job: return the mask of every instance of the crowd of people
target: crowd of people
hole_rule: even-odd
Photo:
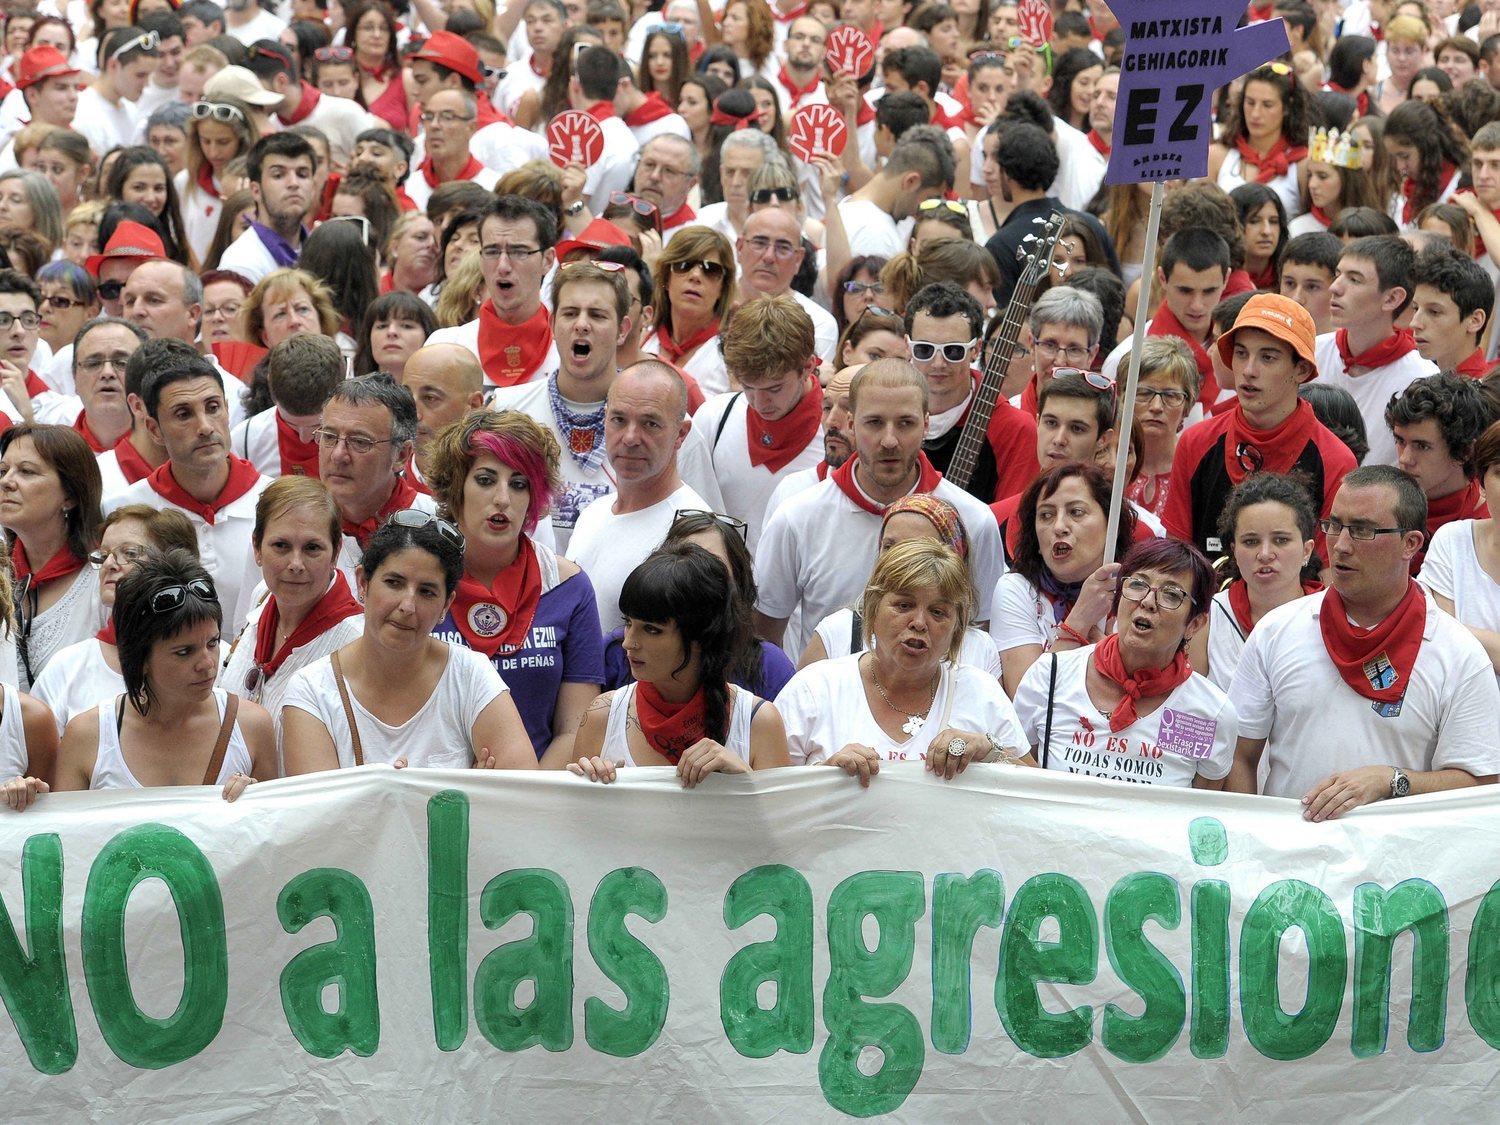
[[[21,0],[7,6],[0,47],[0,516],[10,564],[0,572],[0,774],[15,810],[58,790],[216,784],[231,801],[257,780],[364,765],[557,770],[607,784],[626,766],[671,766],[688,788],[710,775],[823,764],[873,785],[883,762],[920,759],[936,777],[999,765],[1292,798],[1316,821],[1383,799],[1493,782],[1500,773],[1500,541],[1486,503],[1500,492],[1500,335],[1494,332],[1500,245],[1500,4],[1493,0],[1271,0],[1242,19],[1283,21],[1291,50],[1216,92],[1208,176],[1168,185],[1147,273],[1148,185],[1106,184],[1125,34],[1104,0],[1053,0],[1049,42],[1028,40],[1011,0],[262,0]],[[1119,391],[1138,369],[1132,415]]]

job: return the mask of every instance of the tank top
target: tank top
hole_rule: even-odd
[[[631,683],[615,691],[611,699],[602,756],[611,757],[625,766],[635,766],[628,742],[626,721],[636,688],[636,683]],[[731,687],[731,703],[728,734],[724,744],[727,750],[749,764],[751,760],[750,732],[753,715],[761,701],[750,692]]]
[[[99,704],[99,744],[90,784],[90,790],[144,788],[131,772],[122,755],[116,723],[115,700],[110,700]],[[216,784],[223,785],[236,773],[250,774],[253,764],[238,719],[233,728]],[[215,688],[214,695],[218,713],[222,722],[228,692]]]
[[[0,717],[0,779],[24,776],[28,770],[29,760],[25,737],[20,692],[12,683],[3,683],[3,713]]]

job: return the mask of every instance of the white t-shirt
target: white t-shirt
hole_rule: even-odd
[[[748,405],[742,393],[717,395],[703,404],[693,418],[694,431],[703,435],[710,444],[712,462],[724,501],[723,512],[745,521],[747,525],[746,543],[752,553],[756,550],[763,527],[765,506],[780,481],[795,472],[816,466],[823,458],[821,425],[806,447],[778,471],[773,472],[769,465],[753,465],[749,458]]]
[[[862,653],[815,663],[798,672],[777,696],[776,704],[785,725],[792,766],[822,762],[850,743],[871,746],[883,760],[924,760],[931,742],[944,727],[991,734],[1002,747],[1024,754],[1026,743],[1015,710],[994,677],[971,666],[943,664],[938,688],[926,720],[916,734],[895,739],[885,733],[874,717],[865,694],[859,663]]]
[[[1286,172],[1266,183],[1280,198],[1289,219],[1294,219],[1304,212],[1299,184],[1299,162],[1293,162]],[[1221,163],[1216,183],[1226,194],[1247,182],[1243,173],[1243,159],[1237,149],[1231,148]]]
[[[827,658],[833,659],[849,655],[853,650],[854,609],[847,607],[836,611],[819,622],[814,631],[823,644]],[[998,679],[1001,673],[1001,661],[995,644],[988,634],[971,626],[965,630],[957,663],[980,669]],[[867,650],[861,644],[861,651]]]
[[[1041,763],[1052,665],[1056,660],[1056,684],[1053,696],[1051,737],[1045,768],[1116,780],[1190,788],[1196,775],[1213,781],[1226,777],[1232,768],[1238,735],[1238,720],[1229,696],[1196,672],[1170,694],[1161,706],[1115,734],[1108,719],[1087,694],[1086,675],[1095,645],[1040,658],[1023,674],[1014,704],[1030,746],[1038,747],[1037,758]]]
[[[1248,638],[1230,689],[1243,737],[1267,740],[1268,771],[1265,794],[1299,799],[1330,774],[1364,765],[1390,765],[1417,772],[1457,767],[1480,777],[1500,773],[1500,753],[1496,747],[1500,694],[1490,663],[1478,641],[1459,623],[1439,610],[1428,594],[1423,640],[1398,714],[1360,695],[1345,683],[1326,651],[1318,622],[1327,594],[1322,591],[1277,608],[1262,619]]]
[[[610,117],[600,123],[604,139],[603,155],[587,171],[584,189],[591,213],[601,217],[609,204],[611,192],[630,192],[640,145],[630,128],[619,117]]]
[[[299,123],[316,127],[323,132],[329,141],[333,163],[338,166],[345,166],[352,155],[356,137],[367,129],[382,126],[382,122],[352,99],[322,94],[310,114]]]
[[[544,137],[506,122],[496,121],[476,131],[470,141],[470,152],[488,168],[499,174],[504,174],[531,160],[549,159],[549,147]]]
[[[1025,645],[1040,645],[1044,651],[1049,651],[1058,633],[1052,599],[1016,571],[1006,571],[998,580],[994,592],[989,632],[998,651],[1002,653]]]
[[[227,34],[237,39],[248,48],[256,41],[262,39],[277,40],[287,24],[263,9],[257,8],[255,18],[240,27],[232,27],[225,19],[225,30]]]
[[[617,497],[611,495],[602,496],[582,510],[572,534],[566,556],[584,570],[594,587],[603,632],[608,633],[624,624],[619,605],[620,591],[631,572],[663,542],[677,510],[711,510],[698,493],[683,483],[667,498],[645,509],[625,514],[615,514],[612,510]]]
[[[1053,122],[1054,142],[1059,159],[1059,171],[1047,194],[1059,200],[1066,208],[1084,212],[1099,190],[1107,167],[1107,159],[1092,146],[1085,133],[1054,116]],[[982,160],[971,160],[973,167],[979,168],[982,182]]]
[[[1209,663],[1208,679],[1223,690],[1228,691],[1242,655],[1247,635],[1243,632],[1230,604],[1228,590],[1215,593],[1212,600],[1209,621],[1208,653]]]
[[[686,363],[678,365],[680,369],[693,377],[702,393],[708,398],[725,393],[729,390],[730,384],[720,345],[720,337],[715,335],[694,350]],[[660,355],[660,347],[657,334],[653,333],[642,342],[640,350],[644,354]]]
[[[403,186],[408,196],[416,205],[417,210],[424,212],[435,188],[427,180],[426,176],[420,168],[414,167]],[[487,166],[477,170],[471,181],[488,190],[492,190],[500,177],[500,172]]]
[[[114,106],[92,87],[80,89],[72,127],[87,138],[95,154],[101,157],[115,147],[130,145],[134,142],[138,117],[135,104],[123,98]]]
[[[1454,603],[1454,617],[1465,626],[1500,632],[1500,587],[1482,567],[1477,556],[1474,539],[1477,520],[1461,520],[1448,523],[1437,529],[1416,580],[1433,594],[1442,596]]]
[[[484,655],[464,647],[449,645],[447,663],[428,701],[405,723],[394,727],[371,715],[351,689],[349,696],[359,734],[364,763],[391,763],[405,756],[410,767],[469,768],[474,761],[473,726],[488,705],[509,689]],[[351,768],[355,764],[352,738],[329,657],[323,657],[293,675],[282,698],[282,709],[294,707],[322,721],[338,751],[340,768]]]
[[[7,779],[26,775],[30,767],[19,690],[11,682],[2,682],[0,688],[3,693],[3,713],[0,717],[0,776]]]
[[[254,228],[246,230],[227,247],[221,256],[219,268],[238,274],[248,280],[253,285],[275,270],[281,268]]]
[[[57,653],[32,688],[32,694],[46,703],[54,715],[59,735],[71,719],[96,707],[103,701],[111,701],[126,690],[122,674],[111,669],[104,659],[101,642],[93,637],[69,646]]]
[[[173,180],[178,196],[184,235],[193,253],[200,262],[205,259],[216,232],[223,205],[222,198],[208,194],[195,182],[189,183],[185,167]]]
[[[1336,332],[1330,332],[1317,337],[1315,352],[1319,382],[1347,390],[1355,401],[1364,420],[1369,450],[1363,464],[1397,465],[1397,454],[1393,434],[1386,424],[1384,414],[1391,397],[1400,393],[1414,380],[1437,373],[1438,367],[1414,350],[1392,363],[1354,377],[1347,374],[1336,344]]]
[[[879,255],[890,258],[906,249],[911,227],[898,224],[891,214],[870,201],[846,199],[839,203],[840,216],[846,232],[851,256]]]

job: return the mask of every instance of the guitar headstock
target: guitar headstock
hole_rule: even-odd
[[[1017,258],[1022,264],[1022,274],[1018,284],[1032,286],[1039,284],[1051,264],[1053,253],[1065,221],[1064,213],[1054,211],[1046,219],[1039,217],[1031,221],[1037,229],[1025,236],[1017,250]]]

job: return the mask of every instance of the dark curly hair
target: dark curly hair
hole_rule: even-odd
[[[1036,514],[1040,502],[1053,496],[1065,481],[1076,477],[1081,478],[1096,503],[1104,513],[1108,513],[1111,501],[1112,487],[1109,475],[1100,466],[1087,462],[1071,462],[1059,465],[1038,475],[1022,494],[1018,510],[1019,542],[1010,566],[1036,588],[1040,588],[1045,565],[1036,531]],[[1132,506],[1126,505],[1122,510],[1115,545],[1115,558],[1122,558],[1128,553],[1134,540],[1137,518]]]
[[[1236,564],[1233,548],[1240,514],[1247,508],[1264,503],[1279,503],[1293,512],[1299,535],[1303,541],[1315,539],[1318,515],[1305,480],[1299,476],[1263,471],[1247,476],[1230,494],[1221,513],[1217,526],[1217,534],[1226,546],[1227,559],[1224,565],[1228,576],[1233,579],[1243,578]],[[1316,581],[1323,564],[1315,550],[1300,573],[1303,581]]]
[[[1306,145],[1309,129],[1319,124],[1319,110],[1305,89],[1297,80],[1294,70],[1282,63],[1272,62],[1257,68],[1248,74],[1231,104],[1220,138],[1220,142],[1233,147],[1236,138],[1249,138],[1243,112],[1244,93],[1250,82],[1260,82],[1271,86],[1279,92],[1283,109],[1282,134],[1292,146]]]
[[[1449,373],[1441,373],[1412,381],[1401,393],[1392,396],[1384,412],[1386,426],[1407,425],[1430,419],[1435,421],[1452,458],[1463,463],[1466,476],[1472,479],[1474,475],[1473,454],[1474,444],[1488,426],[1489,418],[1488,409],[1475,380]]]

